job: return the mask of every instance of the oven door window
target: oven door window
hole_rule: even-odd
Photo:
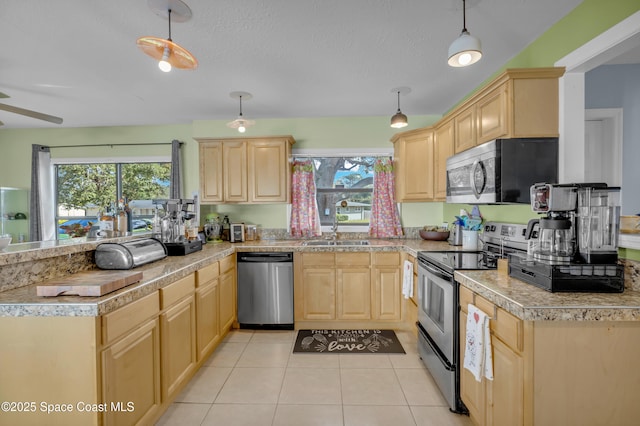
[[[445,311],[446,297],[445,290],[440,286],[431,281],[427,283],[427,293],[425,310],[427,315],[440,330],[441,332],[445,332]]]
[[[453,361],[454,333],[454,327],[455,323],[454,316],[457,312],[453,309],[457,304],[452,277],[446,279],[431,272],[420,266],[419,269],[419,281],[418,296],[419,300],[418,321],[449,362]]]

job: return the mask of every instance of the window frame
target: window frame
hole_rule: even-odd
[[[171,163],[171,156],[128,156],[126,157],[74,157],[52,158],[51,161],[54,195],[54,227],[56,240],[60,240],[58,230],[60,220],[67,220],[82,219],[89,216],[59,216],[58,211],[59,206],[58,199],[58,166],[63,165],[90,164],[114,164],[116,168],[116,175],[121,174],[121,165],[126,164],[155,163]],[[117,192],[121,192],[122,188],[121,181],[117,177],[116,188]],[[121,194],[116,194],[116,198],[121,197]]]
[[[291,158],[304,158],[325,157],[389,157],[393,158],[393,150],[391,146],[390,148],[365,148],[359,149],[355,148],[315,149],[292,149]],[[338,224],[338,232],[365,233],[369,233],[369,225],[344,225]],[[290,233],[291,211],[291,204],[287,204],[287,229]],[[321,232],[326,233],[332,232],[331,226],[321,225]]]

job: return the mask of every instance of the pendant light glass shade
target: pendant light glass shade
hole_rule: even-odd
[[[229,96],[235,99],[239,99],[240,110],[238,118],[232,121],[227,123],[227,126],[231,128],[236,129],[241,133],[245,132],[247,127],[251,126],[255,124],[255,120],[248,120],[243,117],[242,110],[242,100],[248,100],[252,98],[251,94],[247,92],[231,92]]]
[[[405,94],[410,92],[410,89],[404,87],[402,88],[391,89],[393,90],[391,91],[397,93],[398,108],[396,113],[391,118],[390,123],[390,127],[395,128],[402,128],[408,126],[408,120],[406,115],[401,112],[400,105],[400,94],[403,93]]]
[[[408,125],[408,121],[407,116],[402,113],[401,113],[399,109],[398,112],[391,118],[390,125],[393,128],[402,128],[407,126]]]
[[[474,64],[480,60],[482,56],[481,43],[479,39],[471,35],[466,28],[466,1],[463,0],[463,28],[460,35],[450,46],[448,52],[448,64],[453,67],[463,67]]]
[[[194,56],[187,50],[171,40],[171,24],[172,16],[179,22],[185,22],[191,18],[191,11],[186,4],[179,0],[159,1],[161,0],[150,0],[149,5],[157,14],[168,18],[169,28],[169,37],[166,39],[150,36],[140,37],[136,42],[138,47],[144,53],[158,61],[159,68],[164,72],[169,72],[172,68],[185,69],[197,69],[198,63]]]
[[[479,39],[470,35],[468,31],[465,30],[449,47],[449,55],[448,64],[453,67],[464,67],[478,62],[482,58],[481,44]]]

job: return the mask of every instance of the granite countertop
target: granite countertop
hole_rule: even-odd
[[[447,242],[429,241],[418,239],[369,239],[369,245],[319,246],[305,245],[305,240],[264,240],[239,243],[211,243],[203,245],[203,250],[186,256],[174,256],[134,269],[143,273],[142,281],[100,297],[61,296],[57,297],[40,297],[36,295],[36,283],[0,292],[0,316],[98,316],[112,311],[171,283],[201,268],[235,252],[262,251],[325,252],[358,252],[401,251],[416,257],[419,251],[436,251],[461,250],[461,247],[450,246]],[[456,280],[504,309],[525,320],[640,320],[640,292],[628,289],[622,294],[566,294],[550,293],[495,271],[457,271]],[[16,251],[0,254],[0,265],[23,262],[55,256],[68,255],[94,250],[101,241],[84,241],[74,244],[52,243],[43,247],[41,243],[26,243],[33,245]]]
[[[203,250],[184,256],[172,256],[134,269],[143,273],[142,280],[117,291],[98,297],[63,296],[53,297],[41,297],[36,295],[37,283],[0,292],[0,316],[97,316],[105,314],[155,291],[201,268],[235,252],[262,251],[346,252],[359,251],[404,251],[416,257],[418,251],[431,250],[459,250],[445,242],[417,240],[393,239],[382,240],[371,239],[369,245],[359,246],[306,246],[304,240],[262,240],[239,243],[211,243],[203,245]],[[63,241],[14,245],[11,251],[0,254],[0,266],[57,256],[64,256],[94,250],[103,240],[89,240],[67,244]],[[110,239],[109,242],[129,240],[133,237],[124,237],[119,239]]]
[[[234,253],[233,245],[227,243],[216,245],[205,245],[201,251],[184,256],[167,257],[160,260],[134,269],[144,274],[141,281],[100,297],[61,296],[55,297],[41,297],[36,295],[36,284],[0,292],[0,316],[96,316],[103,315],[153,292],[205,266]]]
[[[626,288],[623,293],[552,293],[508,276],[506,272],[466,270],[455,272],[455,279],[463,286],[473,291],[521,319],[529,321],[640,321],[640,292]]]

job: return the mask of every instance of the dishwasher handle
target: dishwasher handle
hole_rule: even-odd
[[[264,263],[289,262],[293,262],[293,253],[287,252],[269,253],[252,252],[248,253],[244,253],[238,254],[237,262]]]

